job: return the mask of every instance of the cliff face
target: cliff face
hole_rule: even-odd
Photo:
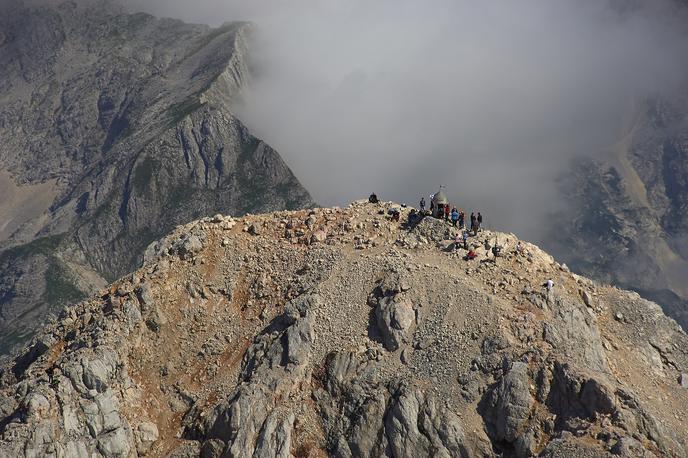
[[[407,226],[408,209],[401,210],[401,225],[385,214],[392,204],[355,203],[346,208],[277,213],[239,218],[219,215],[182,226],[147,249],[145,265],[84,302],[67,309],[16,358],[0,368],[0,456],[201,456],[205,457],[374,456],[406,457],[541,456],[550,457],[687,456],[688,428],[680,413],[688,410],[688,336],[655,305],[632,293],[596,283],[572,273],[538,248],[507,233],[482,232],[468,240],[478,259],[466,261],[466,250],[454,247],[455,228],[431,217]],[[498,260],[484,249],[485,242],[504,245]],[[551,292],[541,286],[548,278],[555,281]]]
[[[571,209],[555,223],[552,250],[575,269],[587,275],[633,289],[658,302],[663,306],[666,313],[688,329],[688,287],[685,280],[688,276],[688,119],[685,97],[670,101],[662,100],[647,100],[638,104],[630,113],[619,142],[608,150],[575,164],[572,174],[562,180],[563,194],[570,198]]]
[[[8,339],[8,328],[29,336],[33,325],[21,316],[40,317],[66,301],[50,301],[49,297],[76,297],[136,267],[146,245],[179,224],[219,211],[237,214],[309,206],[311,198],[275,151],[251,134],[231,112],[231,101],[248,79],[246,64],[246,36],[251,26],[243,23],[231,23],[215,29],[142,14],[126,14],[108,1],[95,1],[34,6],[18,1],[5,2],[0,20],[0,173],[0,186],[12,191],[13,198],[0,205],[4,225],[0,229],[0,336],[0,351],[5,352],[15,339]],[[59,294],[50,294],[57,276]],[[40,246],[54,245],[47,257]],[[43,199],[30,198],[39,191]]]

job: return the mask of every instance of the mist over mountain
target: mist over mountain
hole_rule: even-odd
[[[363,1],[231,2],[202,1],[190,7],[182,2],[131,1],[129,6],[201,21],[221,21],[224,14],[250,19],[256,26],[251,45],[252,81],[237,109],[251,128],[277,146],[318,202],[338,206],[368,192],[413,204],[443,185],[453,203],[468,210],[482,210],[488,227],[507,228],[542,244],[581,273],[633,289],[661,303],[667,313],[688,327],[688,291],[683,285],[688,268],[686,163],[688,156],[688,48],[686,1],[598,1],[460,2]]]
[[[251,55],[254,78],[240,109],[241,115],[256,132],[276,145],[320,203],[341,204],[360,196],[361,189],[410,203],[446,184],[449,197],[463,207],[480,207],[491,223],[537,238],[549,212],[559,210],[564,201],[555,197],[554,181],[576,155],[591,154],[616,142],[623,116],[635,98],[660,95],[670,96],[686,82],[688,55],[685,14],[674,2],[583,2],[546,1],[477,3],[441,1],[420,4],[412,1],[249,2],[166,2],[150,1],[130,2],[130,6],[198,21],[221,21],[224,16],[244,18],[257,23]]]
[[[629,1],[433,2],[420,5],[407,0],[248,1],[78,0],[0,0],[0,457],[378,457],[688,457],[688,312],[688,43],[685,1]],[[486,225],[469,230],[395,201],[415,203],[441,186],[456,206],[484,212]],[[380,198],[344,204],[375,190]],[[551,250],[556,259],[520,234]]]

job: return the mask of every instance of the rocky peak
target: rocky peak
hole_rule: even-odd
[[[577,276],[536,246],[505,233],[483,231],[467,240],[479,257],[468,261],[464,248],[454,246],[455,227],[429,217],[415,221],[404,207],[398,223],[388,213],[397,204],[356,202],[347,207],[232,217],[219,215],[183,225],[148,247],[143,267],[108,286],[91,299],[68,308],[0,372],[0,454],[11,456],[204,456],[558,456],[686,456],[688,431],[680,413],[688,408],[688,336],[654,304],[630,293]],[[498,258],[484,248],[486,242],[504,247]],[[542,285],[549,278],[555,282],[550,292]]]
[[[637,291],[644,296],[661,304],[666,314],[688,329],[688,288],[685,281],[688,270],[688,239],[685,235],[688,228],[688,117],[686,109],[688,87],[684,87],[682,95],[670,100],[658,98],[637,101],[629,112],[618,143],[592,157],[578,159],[568,174],[560,180],[562,191],[570,205],[566,212],[554,219],[548,244],[553,252],[567,261],[575,271]]]
[[[0,205],[0,357],[27,340],[50,313],[138,267],[145,247],[178,225],[219,212],[238,214],[311,206],[313,200],[275,150],[253,135],[232,112],[232,101],[248,80],[246,38],[251,26],[239,21],[214,28],[140,14],[126,14],[111,1],[14,3],[0,17],[0,138],[0,188],[13,191]]]

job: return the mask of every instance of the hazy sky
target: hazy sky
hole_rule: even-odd
[[[463,1],[357,0],[262,0],[228,1],[130,0],[134,8],[196,22],[216,24],[231,20],[251,20],[256,26],[251,55],[254,78],[242,105],[234,108],[253,131],[279,151],[320,204],[341,205],[375,191],[381,198],[414,204],[444,184],[448,195],[459,207],[482,209],[488,223],[534,238],[545,214],[561,205],[553,182],[575,155],[594,152],[615,142],[624,115],[634,97],[672,92],[685,77],[688,58],[687,21],[661,0],[641,2],[607,2],[600,0]],[[610,4],[626,5],[621,13]]]

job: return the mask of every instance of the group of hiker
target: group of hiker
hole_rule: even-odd
[[[412,209],[409,215],[409,222],[428,215],[447,221],[451,221],[454,227],[458,227],[461,231],[456,234],[454,241],[454,251],[461,247],[468,252],[464,259],[469,260],[477,259],[478,255],[474,248],[469,248],[468,240],[469,232],[472,232],[474,237],[481,230],[483,219],[481,212],[471,212],[470,219],[470,225],[467,229],[465,225],[466,220],[464,211],[451,206],[448,200],[441,190],[430,196],[431,202],[429,212],[426,208],[426,201],[423,196],[419,203],[419,213]],[[483,244],[487,254],[492,253],[495,263],[498,257],[502,256],[502,246],[496,242],[492,246],[486,237]],[[553,279],[549,279],[541,286],[545,287],[548,293],[552,291],[554,287]],[[390,210],[391,217],[393,221],[399,221],[399,209],[395,209]],[[378,203],[379,200],[375,192],[369,196],[369,203]],[[516,254],[523,252],[523,246],[519,240],[516,247]],[[407,206],[402,203],[402,207]]]
[[[422,197],[419,204],[421,214],[425,215],[429,214],[436,218],[451,222],[454,227],[458,227],[461,230],[456,235],[454,242],[454,251],[462,247],[467,252],[465,259],[470,260],[477,258],[477,252],[473,249],[469,248],[468,239],[470,232],[474,237],[480,231],[483,223],[483,216],[481,212],[471,212],[467,227],[466,217],[463,209],[459,209],[451,205],[449,201],[441,190],[430,196],[431,201],[429,211],[426,211],[426,199]],[[486,238],[484,245],[487,253],[492,252],[495,260],[501,255],[501,247],[496,242],[493,247]]]
[[[467,229],[475,235],[481,228],[483,221],[482,213],[478,211],[476,216],[475,212],[471,212],[470,219],[470,227],[465,227],[466,220],[464,211],[455,207],[451,207],[449,203],[436,203],[434,197],[431,203],[430,214],[441,219],[443,218],[447,221],[451,221],[454,227],[457,227],[461,229]],[[423,196],[420,201],[419,205],[421,214],[426,214],[426,202]]]
[[[481,229],[483,222],[483,217],[480,211],[470,213],[468,228],[466,225],[466,217],[464,211],[451,206],[448,200],[441,190],[430,196],[431,201],[429,212],[426,208],[426,199],[422,197],[419,204],[419,213],[413,209],[409,217],[414,218],[430,215],[436,218],[451,222],[453,226],[471,232],[475,236]],[[379,203],[378,196],[373,192],[369,197],[368,201],[371,203]],[[390,212],[394,221],[399,221],[399,212],[396,210]],[[405,207],[404,203],[401,207]]]

